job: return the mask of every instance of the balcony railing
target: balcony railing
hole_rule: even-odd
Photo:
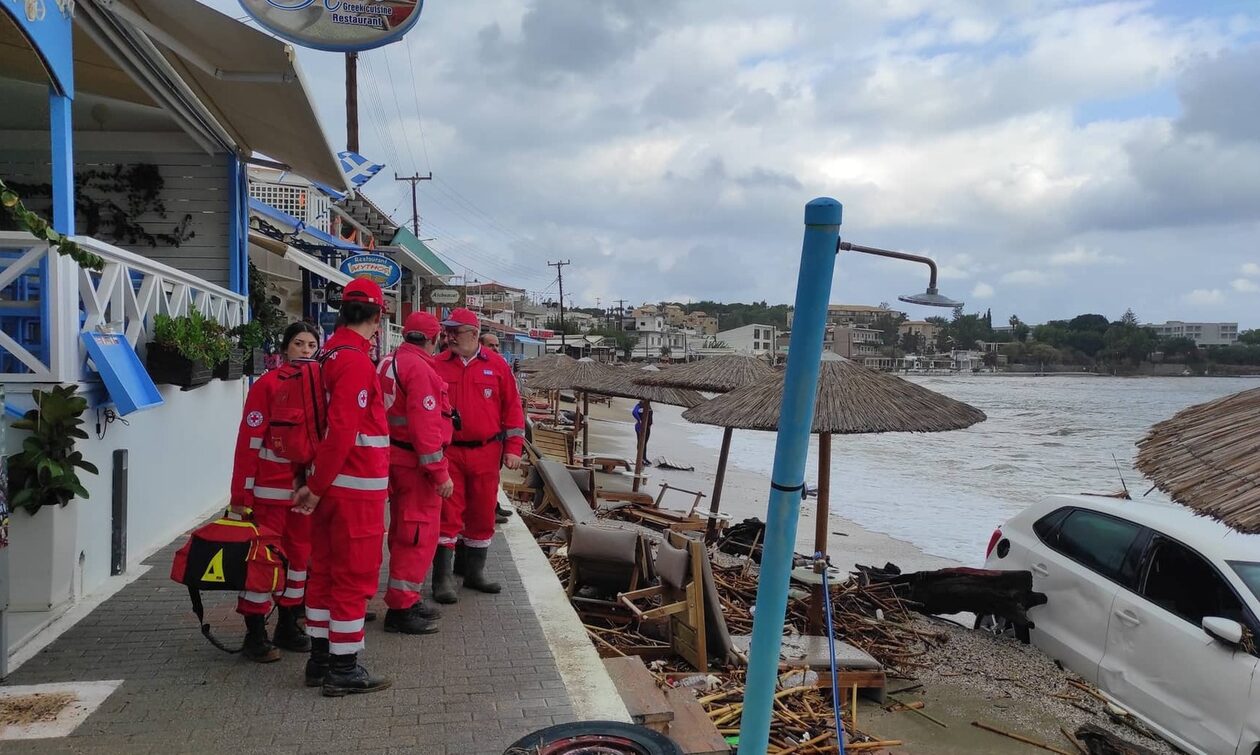
[[[87,356],[80,334],[97,330],[122,334],[141,355],[153,333],[156,315],[184,316],[194,309],[230,328],[241,324],[246,316],[247,298],[187,273],[89,237],[74,237],[77,243],[105,259],[104,269],[98,273],[79,268],[75,262],[50,251],[48,245],[25,233],[0,232],[0,380],[7,382],[76,382],[88,377]]]

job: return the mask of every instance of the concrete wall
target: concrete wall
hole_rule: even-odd
[[[32,517],[20,512],[12,517],[11,542],[12,611],[53,610],[96,590],[110,577],[113,453],[117,449],[129,450],[127,549],[132,569],[151,551],[166,544],[215,507],[226,501],[230,480],[234,441],[243,406],[247,381],[215,381],[186,393],[173,386],[160,386],[165,405],[127,416],[128,426],[116,421],[106,427],[103,440],[96,437],[97,411],[89,408],[84,429],[93,437],[76,445],[100,471],[100,475],[79,474],[91,498],[73,501],[62,509],[43,509]],[[9,429],[6,440],[9,455],[18,451],[26,434]],[[30,404],[28,393],[24,401],[17,385],[9,385],[8,402],[23,408]]]

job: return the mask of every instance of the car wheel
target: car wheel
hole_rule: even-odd
[[[998,637],[1011,637],[1017,639],[1026,645],[1030,643],[1030,634],[1027,626],[1021,627],[1015,625],[1006,618],[992,615],[977,615],[973,628],[978,631],[982,631]]]
[[[555,725],[532,733],[516,741],[505,751],[504,755],[571,755],[586,754],[611,755],[683,755],[681,748],[672,740],[664,735],[645,727],[615,721],[591,721]]]

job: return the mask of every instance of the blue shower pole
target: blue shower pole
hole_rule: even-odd
[[[842,204],[831,198],[818,198],[806,204],[804,237],[772,476],[740,734],[739,749],[741,755],[760,755],[767,751],[797,525],[814,410],[826,320],[842,214]]]

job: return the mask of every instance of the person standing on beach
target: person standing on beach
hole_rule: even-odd
[[[644,406],[644,402],[640,401],[635,406],[632,412],[635,422],[635,428],[636,436],[642,435],[643,439],[642,446],[642,456],[641,460],[644,466],[652,466],[647,458],[647,445],[650,438],[651,420],[651,412],[647,411],[646,423],[644,418],[645,411]]]
[[[325,697],[374,692],[390,687],[390,679],[372,676],[356,659],[363,648],[367,602],[376,592],[382,558],[382,541],[385,530],[385,504],[389,479],[389,439],[383,400],[374,365],[369,358],[370,338],[378,331],[385,305],[380,287],[366,278],[352,280],[344,289],[340,314],[344,324],[327,340],[321,373],[327,398],[327,430],[315,450],[314,462],[304,485],[293,494],[294,511],[312,516],[312,550],[306,597],[307,634],[311,637],[311,654],[305,669],[306,686],[321,686]]]
[[[421,585],[437,549],[443,497],[448,498],[454,489],[444,452],[452,437],[452,414],[446,383],[432,368],[441,326],[432,314],[418,310],[407,317],[403,329],[404,343],[382,361],[378,369],[390,434],[391,456],[389,478],[389,572],[385,601],[388,608],[384,622],[385,631],[416,635],[437,632],[438,609],[422,602]]]
[[[506,363],[479,344],[480,324],[476,314],[465,308],[457,308],[444,323],[449,348],[435,359],[435,369],[448,385],[451,403],[461,419],[447,453],[455,492],[444,501],[438,550],[433,563],[433,598],[441,604],[457,602],[454,584],[456,549],[462,550],[463,586],[482,592],[499,593],[502,586],[485,578],[486,555],[494,535],[501,466],[519,469],[524,440],[524,415],[515,379]]]

